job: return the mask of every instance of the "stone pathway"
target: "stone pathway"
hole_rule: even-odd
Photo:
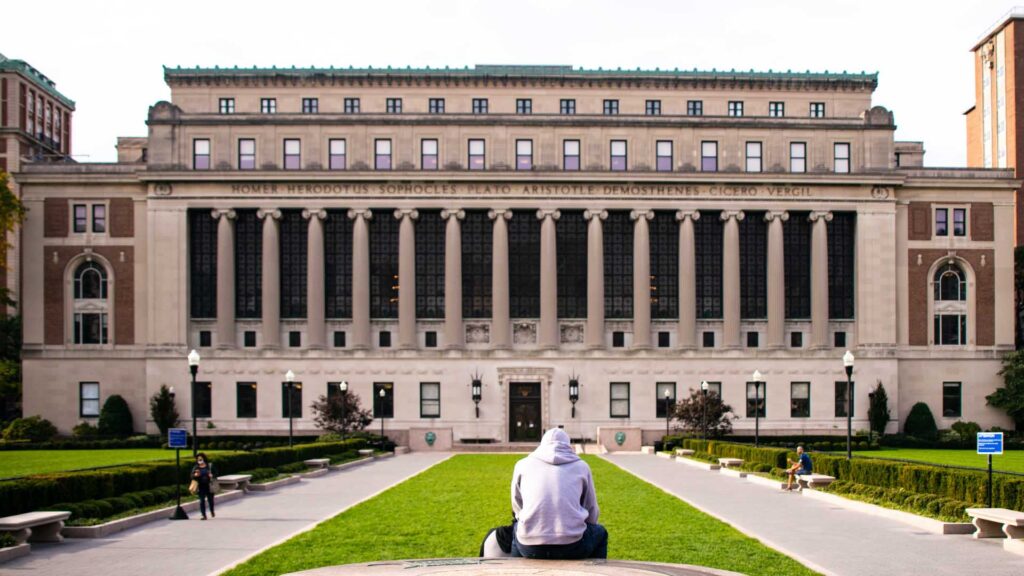
[[[974,540],[968,535],[935,535],[896,521],[835,506],[825,502],[682,464],[650,455],[614,453],[603,456],[609,461],[687,502],[702,511],[718,518],[766,544],[824,574],[842,576],[918,575],[925,576],[962,576],[975,574],[989,576],[1024,576],[1024,557],[1003,551],[1000,540]]]
[[[0,575],[107,576],[200,576],[217,573],[330,517],[444,460],[449,455],[437,453],[413,453],[375,461],[362,466],[336,472],[264,493],[251,493],[243,498],[217,506],[217,518],[204,522],[200,521],[198,512],[192,513],[188,521],[157,521],[102,539],[68,539],[59,544],[33,544],[31,554],[0,566]]]

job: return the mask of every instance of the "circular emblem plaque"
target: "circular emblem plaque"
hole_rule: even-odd
[[[623,445],[626,439],[626,433],[621,431],[620,431],[616,433],[614,438],[616,442],[619,446]]]
[[[434,432],[430,431],[426,433],[424,437],[426,442],[427,442],[428,446],[433,446],[436,440],[436,435]]]

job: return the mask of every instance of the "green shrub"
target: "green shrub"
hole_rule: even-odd
[[[982,430],[980,425],[974,422],[957,421],[952,425],[952,429],[959,437],[963,441],[973,441],[978,433]]]
[[[329,432],[324,434],[317,438],[317,442],[338,442],[342,440],[342,436],[340,434],[333,432]]]
[[[869,486],[841,480],[837,480],[825,489],[829,492],[841,495],[849,495],[873,503],[897,508],[946,521],[963,522],[967,520],[965,509],[976,504],[938,495],[916,493],[897,488],[886,488],[875,486]]]
[[[904,426],[904,432],[908,435],[929,440],[933,440],[938,437],[938,433],[934,418],[928,405],[923,402],[919,402],[913,405]]]
[[[259,481],[278,476],[279,472],[273,468],[257,468],[259,469],[248,470],[239,472],[239,474],[246,474],[252,476],[251,481]]]
[[[3,531],[0,535],[0,548],[12,547],[18,544],[12,533]]]
[[[99,431],[97,427],[88,422],[81,422],[72,428],[72,434],[75,439],[91,439],[95,438],[99,435]]]
[[[299,473],[307,471],[308,467],[302,462],[296,462],[288,464],[282,465],[277,467],[278,472],[286,474],[293,473]]]
[[[100,411],[98,426],[99,433],[104,436],[108,436],[122,438],[130,436],[134,433],[133,419],[128,405],[124,398],[117,394],[109,396]]]
[[[44,442],[49,440],[57,435],[57,429],[51,422],[37,415],[26,418],[21,418],[13,420],[3,432],[3,440],[10,441],[27,440],[31,442]]]

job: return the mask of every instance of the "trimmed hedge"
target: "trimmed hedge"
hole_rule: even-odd
[[[92,439],[88,440],[70,439],[64,439],[45,442],[6,442],[0,441],[0,451],[19,450],[73,450],[77,449],[84,450],[133,448],[159,448],[162,444],[158,437],[144,437],[138,436],[125,439]]]
[[[909,511],[951,522],[963,522],[970,521],[964,510],[974,504],[932,494],[920,494],[900,489],[871,486],[845,481],[836,481],[824,489],[828,492],[840,495],[848,495],[867,502]]]
[[[716,458],[738,458],[743,459],[745,464],[758,465],[765,465],[771,468],[786,468],[788,451],[784,449],[774,448],[758,448],[742,444],[725,442],[716,440],[705,440],[687,439],[683,441],[683,448],[691,449],[698,453],[706,454]]]

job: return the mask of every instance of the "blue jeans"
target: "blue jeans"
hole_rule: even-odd
[[[519,543],[515,535],[515,523],[513,529],[513,539],[511,553],[513,557],[522,557],[534,559],[564,559],[607,558],[608,532],[601,524],[587,524],[585,531],[580,540],[574,543],[559,545],[527,545]]]
[[[206,490],[201,490],[198,492],[198,496],[200,507],[202,517],[206,518],[206,506],[208,501],[211,514],[215,514],[214,507],[214,494],[208,489]]]

